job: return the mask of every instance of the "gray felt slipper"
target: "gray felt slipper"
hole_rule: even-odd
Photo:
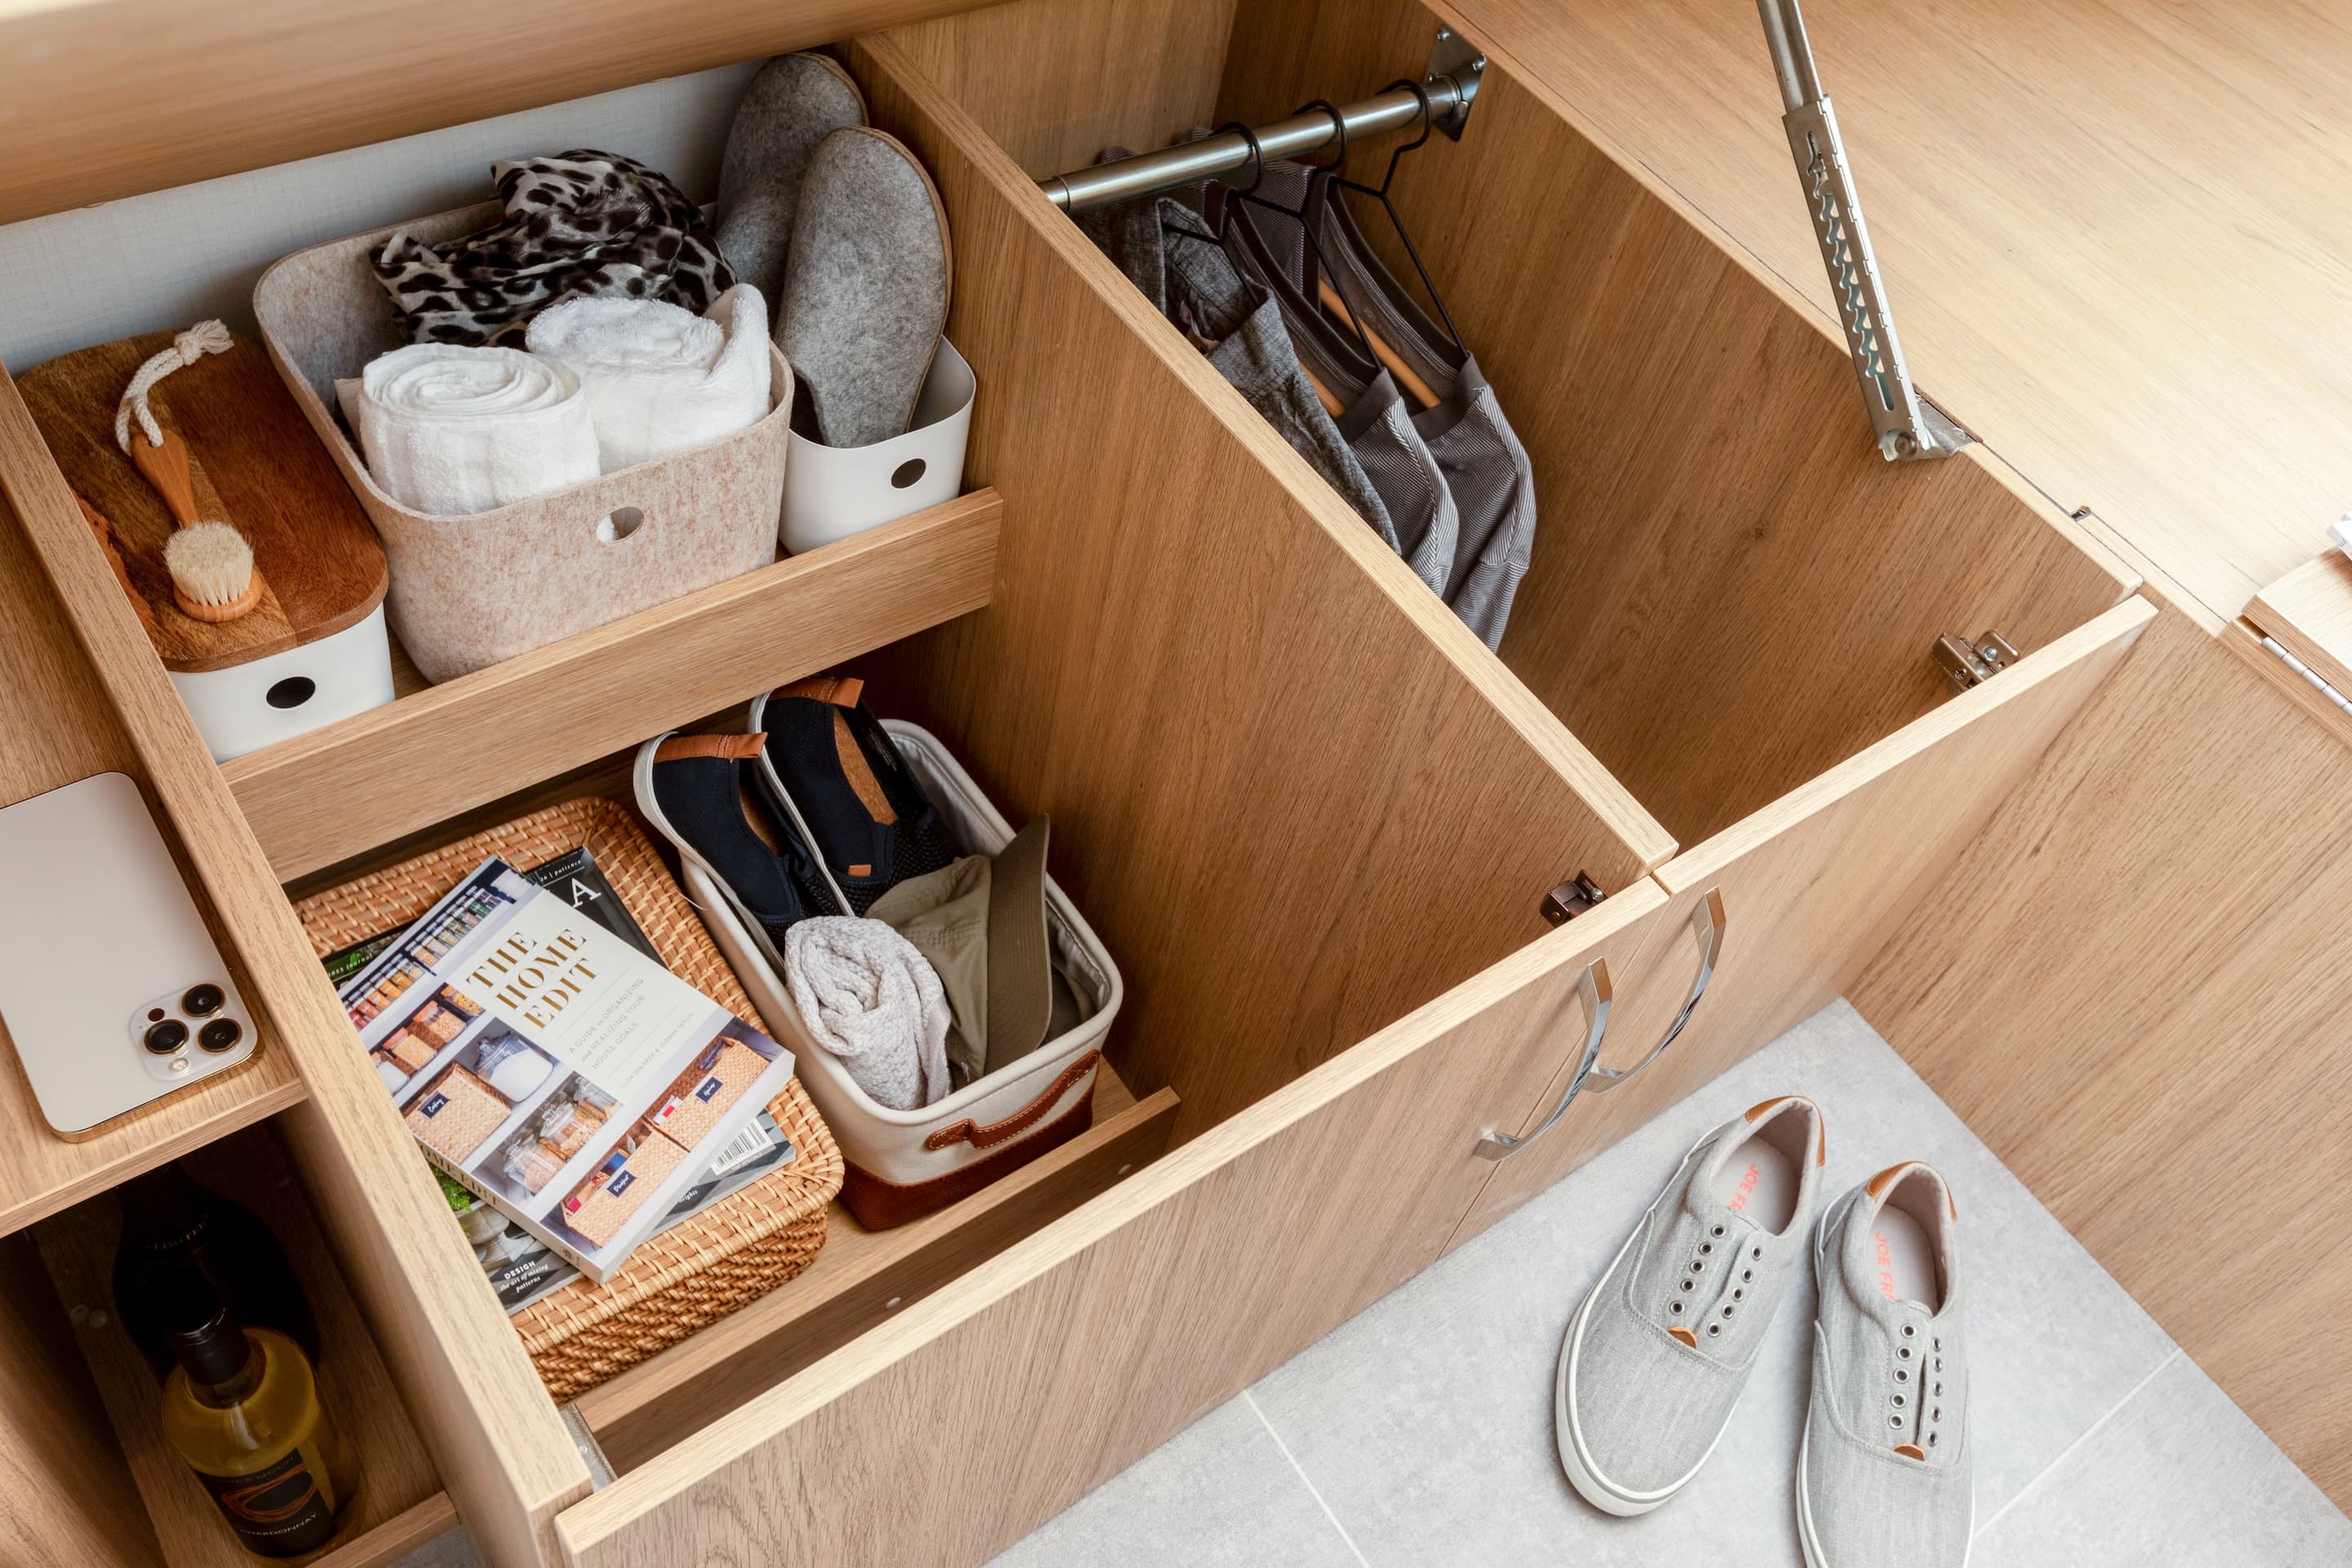
[[[947,222],[937,191],[920,163],[896,139],[872,129],[850,128],[829,134],[813,155],[804,179],[777,310],[774,336],[813,401],[820,439],[835,447],[865,447],[906,432],[941,337],[948,311],[953,259]]]
[[[758,286],[772,312],[783,274],[788,246],[806,167],[818,144],[835,129],[866,124],[866,105],[857,85],[837,63],[823,56],[800,52],[771,58],[757,73],[738,106],[725,150],[715,214],[719,249],[740,280]]]

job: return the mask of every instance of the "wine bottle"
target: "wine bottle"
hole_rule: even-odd
[[[114,1297],[121,1324],[146,1354],[159,1384],[167,1377],[174,1363],[151,1304],[158,1279],[191,1268],[205,1278],[243,1324],[277,1331],[294,1340],[315,1366],[320,1347],[315,1318],[286,1253],[268,1226],[249,1209],[195,1183],[177,1165],[168,1163],[122,1184],[120,1190],[124,1222],[112,1275]]]
[[[293,1340],[271,1329],[244,1327],[202,1275],[184,1269],[158,1279],[153,1306],[176,1364],[164,1387],[161,1419],[167,1441],[196,1474],[245,1550],[268,1558],[293,1557],[317,1550],[331,1542],[358,1482],[354,1460],[320,1401],[311,1364]]]

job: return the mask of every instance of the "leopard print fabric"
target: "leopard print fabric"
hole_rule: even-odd
[[[409,328],[410,342],[521,347],[530,320],[560,300],[581,296],[637,297],[670,301],[700,315],[735,279],[698,208],[665,176],[625,156],[579,149],[557,155],[494,163],[492,174],[506,217],[494,226],[435,250],[404,234],[395,234],[369,259]]]

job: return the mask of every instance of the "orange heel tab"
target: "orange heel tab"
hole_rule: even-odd
[[[810,699],[843,708],[856,708],[863,699],[863,679],[852,677],[817,676],[804,679],[777,689],[771,694],[773,699]]]
[[[695,759],[747,760],[761,755],[766,738],[764,731],[746,734],[714,734],[676,735],[664,740],[656,750],[655,759],[656,763]]]

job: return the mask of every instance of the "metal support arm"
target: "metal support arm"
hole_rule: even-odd
[[[1969,441],[1965,432],[1917,395],[1906,364],[1831,101],[1822,89],[1798,0],[1757,0],[1785,110],[1783,123],[1879,449],[1889,461],[1942,457]]]

